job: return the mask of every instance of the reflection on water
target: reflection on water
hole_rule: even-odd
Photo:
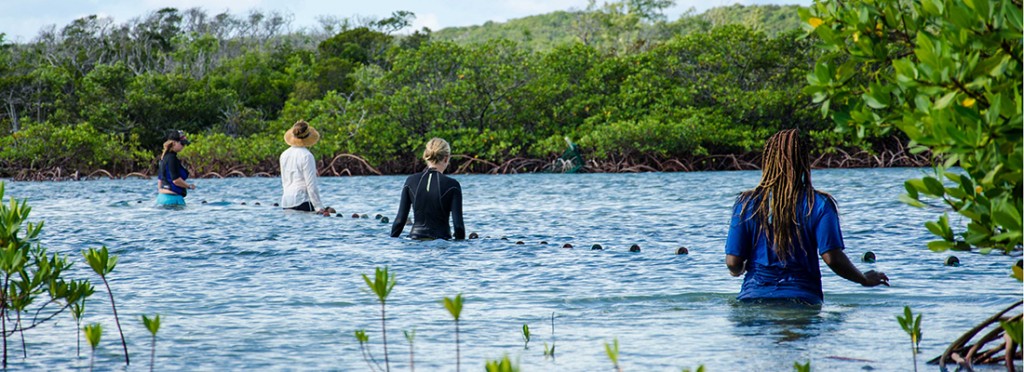
[[[797,301],[785,300],[759,300],[755,301],[735,301],[731,307],[729,319],[735,326],[735,330],[739,335],[753,330],[762,334],[774,336],[777,343],[783,343],[801,340],[810,337],[814,337],[824,332],[829,328],[835,329],[838,325],[830,323],[842,321],[841,314],[833,314],[823,313],[820,305],[811,305]],[[826,315],[834,315],[831,319]]]
[[[272,207],[279,197],[280,180],[273,178],[196,180],[200,187],[189,195],[185,209],[170,211],[153,207],[156,190],[152,180],[134,180],[7,184],[7,195],[30,200],[33,221],[46,220],[41,244],[76,261],[70,275],[100,281],[81,260],[80,250],[107,245],[120,259],[110,281],[133,360],[144,360],[151,338],[138,318],[159,313],[162,323],[156,347],[157,370],[366,370],[353,330],[367,329],[372,352],[381,358],[379,306],[360,275],[388,265],[398,282],[387,302],[389,350],[393,369],[408,370],[408,345],[400,331],[416,329],[416,370],[454,370],[454,326],[440,299],[462,293],[466,301],[460,321],[462,366],[472,370],[507,353],[527,371],[596,371],[611,368],[602,345],[618,338],[624,370],[676,371],[703,364],[711,371],[790,371],[794,362],[811,362],[815,371],[908,370],[911,362],[906,339],[895,318],[907,304],[923,315],[922,360],[937,355],[968,327],[1022,297],[1021,287],[1005,273],[1016,257],[958,253],[961,267],[943,266],[944,255],[930,253],[924,246],[932,238],[922,226],[934,211],[909,208],[898,202],[904,179],[921,174],[919,169],[815,170],[815,185],[837,199],[849,257],[858,257],[869,249],[878,255],[875,263],[857,263],[862,270],[880,270],[890,275],[892,287],[864,288],[823,269],[824,304],[819,308],[738,304],[734,299],[743,279],[730,277],[724,264],[723,247],[731,205],[739,191],[756,186],[759,172],[722,172],[495,176],[455,175],[464,188],[466,231],[479,233],[480,240],[423,242],[388,238],[389,225],[372,218],[351,218],[352,213],[394,217],[404,176],[322,178],[321,197],[344,217],[321,217]],[[30,357],[11,359],[15,370],[88,369],[88,358],[74,358],[77,331],[69,316],[26,333]],[[116,327],[102,286],[90,301],[84,323],[98,322],[111,331]],[[119,337],[107,333],[97,353],[97,366],[108,370],[122,366]],[[557,359],[543,358],[543,343],[557,343]],[[528,350],[523,348],[521,330],[526,323],[534,333]],[[680,245],[689,248],[688,256],[674,254]],[[633,243],[643,250],[628,252]]]

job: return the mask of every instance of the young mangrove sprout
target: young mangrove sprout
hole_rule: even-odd
[[[151,334],[151,366],[150,370],[153,371],[155,364],[155,348],[156,336],[158,331],[160,327],[160,316],[158,313],[154,318],[150,318],[145,315],[142,315],[142,319],[144,324],[147,329]]]
[[[497,360],[490,361],[486,361],[485,368],[486,372],[519,372],[520,368],[518,367],[517,363],[513,363],[506,354],[501,359]]]
[[[38,242],[44,222],[34,223],[27,221],[32,208],[27,205],[27,201],[10,198],[9,204],[0,203],[0,335],[3,349],[2,366],[6,370],[8,353],[7,338],[17,332],[22,340],[23,355],[28,356],[24,332],[55,318],[59,314],[92,294],[93,289],[87,280],[68,280],[63,277],[63,272],[71,267],[72,263],[66,257],[49,253]],[[0,181],[0,201],[4,196],[4,183]],[[48,293],[49,299],[39,299],[43,293]],[[8,329],[9,322],[14,325],[14,329]],[[21,316],[31,313],[32,317]]]
[[[363,277],[370,289],[377,297],[381,306],[381,316],[382,336],[384,352],[385,371],[390,371],[386,332],[386,316],[385,307],[387,298],[391,292],[396,283],[394,274],[389,275],[387,266],[383,268],[377,267],[375,270],[375,276],[372,281],[365,273]]]
[[[793,367],[796,372],[811,372],[811,365],[810,361],[809,361],[804,364],[800,364],[799,362],[794,362],[794,363]]]
[[[410,372],[415,372],[414,361],[414,349],[415,329],[414,329],[410,331],[403,331],[404,336],[409,343],[409,352],[410,368]]]
[[[897,320],[902,328],[911,338],[912,354],[915,372],[917,371],[917,367],[916,356],[918,352],[918,348],[921,338],[921,330],[920,326],[921,320],[921,314],[917,315],[916,320],[913,316],[913,314],[909,306],[905,306],[904,311],[904,316],[897,316]]]
[[[87,325],[83,328],[86,338],[91,347],[90,370],[91,372],[93,369],[96,349],[99,345],[102,333],[102,326],[98,323],[92,323],[94,324]]]
[[[81,321],[84,314],[85,308],[85,297],[79,301],[71,304],[71,313],[75,321],[76,325],[76,329],[81,329]],[[80,358],[80,341],[81,335],[79,332],[75,332],[76,334],[76,355]]]
[[[118,259],[117,255],[111,256],[106,246],[102,246],[99,250],[91,248],[83,251],[83,255],[91,268],[100,276],[104,283],[111,301],[112,310],[114,315],[116,324],[120,335],[125,355],[126,365],[130,365],[129,355],[126,342],[120,324],[113,295],[106,277],[115,269]]]
[[[528,344],[530,340],[530,332],[528,324],[524,324],[522,328],[522,332],[524,341],[524,350],[528,350]]]
[[[460,292],[454,299],[446,297],[442,300],[445,307],[452,316],[455,322],[456,346],[456,371],[460,371],[460,359],[459,336],[459,320],[463,305],[463,298]]]
[[[699,365],[698,367],[692,370],[688,368],[683,369],[682,372],[705,372],[705,368],[703,365]]]
[[[614,370],[618,372],[623,372],[619,364],[619,341],[615,337],[612,345],[606,342],[604,344],[606,353],[610,360],[612,361]]]
[[[370,352],[368,348],[368,336],[364,330],[360,329],[354,332],[354,335],[360,345],[360,350],[363,357],[366,362],[370,368],[371,371],[379,371],[384,370],[375,359]]]
[[[547,342],[545,342],[544,347],[544,354],[545,358],[549,357],[554,358],[555,354],[555,331],[554,324],[555,314],[556,313],[552,312],[551,319],[551,336],[552,342],[549,350]]]

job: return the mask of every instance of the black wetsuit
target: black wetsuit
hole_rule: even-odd
[[[414,213],[414,221],[409,237],[416,239],[452,239],[448,220],[450,215],[454,226],[454,238],[460,240],[465,238],[465,229],[463,220],[461,187],[458,181],[446,176],[431,167],[422,172],[408,177],[403,188],[398,213],[393,223],[391,234],[392,238],[400,236],[408,220],[408,216],[411,206]]]
[[[187,196],[187,189],[181,187],[174,184],[172,181],[179,178],[186,179],[190,176],[187,171],[181,164],[175,152],[168,150],[159,163],[158,170],[158,179],[162,181],[161,186],[164,189],[170,190],[183,197]]]

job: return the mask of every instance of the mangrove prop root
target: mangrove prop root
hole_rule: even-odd
[[[1017,352],[1018,346],[1007,337],[999,322],[1008,320],[1012,321],[1024,318],[1024,312],[1008,318],[1004,315],[1023,305],[1024,301],[1018,301],[972,328],[952,343],[937,360],[941,370],[946,370],[946,363],[951,360],[958,364],[970,370],[974,364],[983,364],[1005,362],[1008,369],[1013,371],[1013,360],[1021,357],[1021,353]],[[980,333],[994,324],[995,328],[986,333],[972,345],[968,343]],[[984,349],[988,343],[997,340],[1003,340],[1002,344],[996,346],[989,350]],[[1001,359],[996,356],[1001,350],[1005,353]],[[979,354],[978,350],[985,350]],[[936,359],[929,362],[936,363]]]
[[[758,170],[761,162],[761,154],[756,152],[733,154],[690,155],[671,158],[630,152],[623,154],[612,154],[604,159],[588,159],[583,162],[580,172],[614,173],[623,172],[665,172],[733,170]],[[933,165],[934,160],[928,151],[912,155],[901,141],[894,141],[873,152],[858,149],[854,151],[837,148],[832,151],[813,154],[812,168],[910,167],[921,167]],[[32,165],[0,164],[0,177],[5,173],[11,175],[14,181],[59,181],[88,179],[103,176],[112,179],[134,177],[149,179],[156,165],[154,161],[146,170],[136,171],[122,167],[71,172],[61,166],[39,169]],[[543,159],[516,157],[498,162],[459,154],[452,154],[452,169],[454,174],[476,173],[481,174],[514,174],[526,172],[558,171],[571,168],[563,159],[553,158]],[[386,162],[377,167],[371,166],[367,160],[357,155],[345,153],[317,161],[320,174],[335,176],[401,174],[415,173],[423,166],[414,156]],[[279,165],[276,159],[266,159],[254,165],[242,166],[221,162],[196,166],[186,163],[191,173],[203,178],[248,177],[276,177],[279,171]]]
[[[337,176],[339,172],[335,170],[335,163],[342,159],[349,159],[353,160],[357,163],[364,169],[368,172],[377,175],[382,175],[382,172],[372,166],[363,158],[356,155],[344,153],[338,155],[334,157],[326,168],[330,168]],[[350,175],[353,173],[349,170],[348,174]],[[348,168],[344,168],[347,170]]]

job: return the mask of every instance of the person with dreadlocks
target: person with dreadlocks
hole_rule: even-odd
[[[818,255],[837,275],[870,288],[881,284],[888,286],[888,278],[884,273],[874,271],[860,272],[843,252],[845,248],[840,227],[836,202],[829,194],[818,191],[812,185],[810,163],[806,144],[801,141],[798,129],[782,130],[768,139],[764,147],[762,163],[762,176],[758,186],[739,195],[734,206],[725,248],[727,266],[732,276],[745,275],[738,299],[742,301],[773,299],[783,299],[815,305],[823,303]]]

